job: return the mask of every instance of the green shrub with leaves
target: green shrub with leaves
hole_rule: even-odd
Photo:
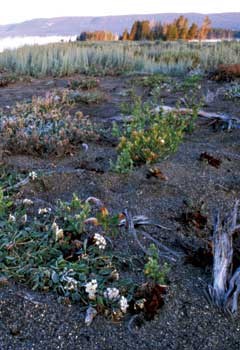
[[[193,115],[183,116],[179,113],[175,112],[166,113],[161,110],[157,111],[152,110],[152,105],[148,103],[142,103],[141,98],[136,98],[131,110],[132,120],[126,123],[121,131],[115,124],[114,129],[114,134],[119,136],[120,140],[117,148],[118,156],[115,166],[115,170],[121,173],[129,172],[134,166],[144,164],[151,164],[163,158],[176,151],[184,136],[185,132],[191,123]]]
[[[86,78],[70,80],[68,84],[69,88],[73,90],[81,89],[85,90],[89,90],[95,88],[97,88],[99,85],[99,80],[93,77]]]
[[[182,82],[181,87],[185,90],[201,88],[202,75],[190,75]]]
[[[162,285],[166,284],[166,277],[169,271],[169,266],[165,263],[163,267],[161,268],[159,264],[159,261],[158,250],[154,244],[151,244],[149,250],[150,254],[144,268],[144,272],[147,277],[155,283]]]

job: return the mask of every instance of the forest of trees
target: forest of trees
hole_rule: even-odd
[[[240,33],[225,29],[211,28],[211,22],[208,16],[206,16],[201,26],[199,26],[195,23],[189,24],[188,19],[183,16],[181,16],[171,23],[163,24],[163,26],[160,22],[152,23],[148,20],[140,21],[135,21],[129,33],[127,28],[120,37],[117,35],[107,31],[83,32],[77,37],[77,41],[104,41],[125,40],[135,41],[144,40],[162,40],[166,41],[187,40],[195,40],[218,39],[231,39],[240,37]]]
[[[211,29],[211,20],[207,17],[205,18],[203,24],[199,27],[197,24],[193,23],[189,25],[188,19],[183,16],[181,16],[175,20],[171,23],[166,24],[162,25],[160,22],[158,23],[151,24],[150,21],[135,21],[129,33],[126,29],[120,38],[122,40],[159,40],[159,39],[168,41],[183,40],[206,40]]]
[[[95,31],[93,32],[83,32],[77,37],[77,41],[113,41],[118,40],[118,36],[117,35],[112,33],[113,32],[105,31]]]

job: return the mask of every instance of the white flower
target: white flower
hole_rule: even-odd
[[[39,208],[38,211],[39,216],[40,215],[50,213],[51,212],[51,208]]]
[[[37,173],[34,171],[33,171],[29,173],[29,178],[33,180],[34,181],[37,177]]]
[[[29,199],[25,198],[22,203],[25,205],[29,205],[29,206],[33,204],[33,201]]]
[[[104,291],[104,296],[105,298],[113,301],[119,299],[119,290],[116,288],[107,288],[105,292]]]
[[[16,222],[16,217],[14,215],[10,214],[8,220],[10,222]]]
[[[162,145],[165,144],[165,140],[162,138],[159,140]]]
[[[95,245],[99,247],[98,248],[101,250],[104,250],[106,247],[106,243],[107,245],[105,238],[101,235],[97,233],[94,236]]]
[[[21,220],[24,225],[27,221],[27,214],[26,214],[22,216]]]
[[[64,281],[68,282],[67,283],[64,287],[64,289],[70,290],[68,291],[75,290],[77,287],[78,281],[72,277],[66,276],[65,278],[64,276]]]
[[[116,269],[112,271],[111,276],[110,274],[111,279],[116,280],[116,281],[119,280],[119,273]]]
[[[121,311],[124,313],[128,312],[127,311],[127,309],[129,306],[129,305],[127,300],[128,299],[123,296],[121,296],[121,298],[119,302]]]
[[[55,221],[52,225],[52,227],[51,227],[53,232],[55,236],[55,241],[60,241],[58,240],[63,239],[64,235],[63,229],[59,229],[58,225],[57,225]]]
[[[94,279],[92,280],[85,285],[85,290],[88,295],[89,299],[91,300],[95,300],[96,298],[96,292],[98,285],[97,281],[95,280],[97,279]]]

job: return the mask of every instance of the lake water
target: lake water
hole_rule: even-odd
[[[31,45],[38,44],[40,45],[50,43],[60,42],[62,41],[67,42],[71,40],[71,41],[75,41],[76,40],[76,36],[48,36],[44,37],[34,36],[26,36],[24,37],[12,37],[0,38],[0,52],[2,52],[6,49],[13,49],[26,45]]]

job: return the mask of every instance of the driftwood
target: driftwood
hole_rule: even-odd
[[[214,121],[218,120],[226,124],[227,125],[227,129],[230,130],[236,128],[240,128],[240,117],[236,116],[232,116],[220,113],[216,113],[208,112],[202,110],[198,110],[198,113],[197,111],[199,117],[206,118]],[[174,112],[179,113],[183,115],[187,114],[189,115],[193,114],[193,110],[189,108],[177,108],[164,105],[162,105],[155,108],[150,112],[154,113],[162,111],[164,113]],[[119,115],[109,118],[106,122],[112,121],[110,122],[126,122],[126,123],[130,122],[135,118],[131,115]]]
[[[237,223],[239,201],[236,201],[232,212],[223,219],[220,217],[220,213],[218,212],[215,218],[213,238],[214,257],[213,270],[213,284],[208,286],[210,297],[214,304],[223,309],[228,309],[233,313],[237,312],[238,306],[238,297],[240,293],[240,267],[235,270],[237,271],[232,271],[233,265],[233,235],[240,227]]]
[[[208,112],[201,110],[197,111],[199,117],[201,117],[209,119],[222,121],[222,122],[227,124],[227,129],[230,130],[234,128],[240,128],[240,117],[236,116],[231,116],[224,114]],[[162,111],[167,113],[168,112],[177,112],[183,114],[192,114],[193,110],[189,108],[175,108],[168,106],[166,106],[162,105],[164,106],[159,106],[154,109],[153,112],[157,112]]]
[[[144,220],[140,220],[141,217],[132,217],[131,213],[126,209],[122,212],[125,217],[125,226],[130,234],[143,252],[148,255],[151,255],[151,251],[150,253],[142,244],[138,238],[138,235],[135,226],[146,225],[151,225],[151,224],[158,227],[166,229],[166,228],[160,225],[152,223],[145,217],[142,217]],[[175,262],[181,255],[181,254],[169,248],[163,244],[146,232],[141,231],[143,232],[140,232],[143,236],[152,242],[157,246],[159,254],[162,257],[173,262]]]

